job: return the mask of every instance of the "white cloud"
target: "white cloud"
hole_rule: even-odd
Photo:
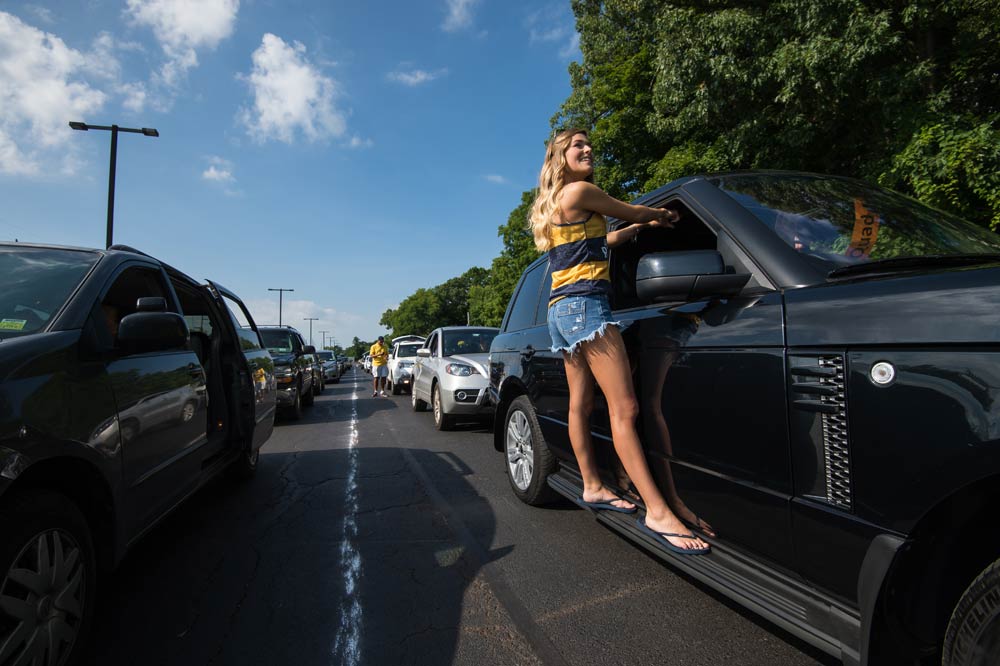
[[[243,191],[239,189],[235,188],[236,183],[236,179],[233,173],[234,169],[234,165],[231,161],[221,157],[209,155],[204,159],[208,162],[208,166],[201,174],[202,179],[222,188],[223,193],[231,197],[243,197]]]
[[[525,24],[529,34],[529,42],[534,43],[561,43],[559,54],[561,58],[568,59],[576,57],[579,53],[579,34],[576,30],[573,16],[561,5],[550,5],[542,9],[534,11],[526,17]]]
[[[151,28],[167,59],[158,73],[157,82],[171,89],[176,88],[189,70],[198,65],[198,50],[212,50],[232,34],[239,8],[239,0],[127,0],[126,15],[139,25]]]
[[[420,69],[415,69],[408,71],[395,71],[387,74],[387,78],[392,81],[411,87],[415,87],[432,81],[445,75],[449,72],[445,67],[431,72]]]
[[[273,139],[292,144],[298,129],[309,142],[342,136],[347,130],[343,113],[336,108],[334,101],[337,94],[337,84],[330,78],[325,76],[306,56],[306,47],[298,42],[288,44],[275,35],[268,33],[263,36],[261,46],[252,53],[253,68],[250,74],[239,77],[249,84],[253,98],[251,105],[240,110],[240,118],[251,137],[260,142]]]
[[[24,7],[25,11],[29,13],[39,21],[46,24],[50,25],[55,22],[54,14],[51,9],[37,5],[29,4]]]
[[[360,136],[355,135],[351,137],[348,143],[348,147],[356,149],[365,148],[370,148],[374,146],[374,141],[369,138],[362,139]]]
[[[495,174],[487,174],[482,177],[489,182],[497,184],[506,184],[509,182],[506,178],[501,175]]]
[[[108,95],[85,80],[88,58],[84,53],[69,47],[57,36],[27,25],[11,14],[0,12],[0,110],[0,173],[28,175],[41,173],[44,163],[56,158],[61,164],[59,170],[71,170],[77,159],[65,150],[56,153],[55,149],[63,146],[70,140],[72,132],[67,125],[68,120],[84,119],[87,115],[102,109]]]
[[[309,332],[309,322],[304,319],[310,317],[317,317],[318,321],[312,321],[313,340],[317,349],[322,345],[323,336],[319,331],[327,331],[326,342],[331,345],[334,338],[340,345],[351,344],[347,331],[355,329],[361,324],[366,322],[366,318],[356,314],[340,311],[334,308],[323,307],[310,300],[291,300],[286,296],[282,304],[281,318],[282,324],[292,326],[301,331],[308,344]],[[244,299],[243,299],[257,325],[277,325],[279,320],[279,303],[277,299]]]
[[[446,0],[448,12],[442,25],[442,29],[448,32],[455,32],[471,26],[473,21],[472,10],[479,0]]]

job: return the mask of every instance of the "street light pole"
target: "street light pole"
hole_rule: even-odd
[[[325,340],[326,338],[326,334],[330,331],[322,330],[318,332],[320,332],[322,336],[322,349],[326,349],[326,344]]]
[[[283,292],[293,292],[295,289],[275,288],[268,288],[268,291],[275,291],[279,292],[279,326],[283,325],[282,324]]]
[[[310,331],[309,336],[309,344],[313,346],[312,331],[313,321],[317,321],[319,318],[311,317],[303,318],[303,320],[309,321],[309,327]]]
[[[113,243],[113,226],[116,166],[117,141],[119,132],[137,133],[152,137],[159,137],[158,129],[152,128],[124,128],[114,124],[110,126],[89,125],[78,121],[73,121],[68,123],[73,130],[87,131],[91,129],[111,131],[111,137],[108,196],[106,234],[106,247],[110,247]]]

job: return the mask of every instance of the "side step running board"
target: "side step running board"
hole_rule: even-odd
[[[704,539],[712,544],[712,552],[704,555],[680,555],[664,547],[637,527],[635,520],[640,514],[626,514],[608,511],[595,511],[598,520],[654,554],[664,561],[791,633],[802,640],[849,665],[859,664],[860,615],[857,610],[845,607],[780,572],[772,570],[728,549],[716,539]],[[573,471],[562,468],[547,478],[548,486],[571,501],[582,495],[582,480]]]

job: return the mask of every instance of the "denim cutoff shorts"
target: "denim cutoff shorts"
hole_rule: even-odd
[[[604,334],[608,325],[615,325],[621,330],[625,329],[622,323],[611,318],[612,313],[607,296],[602,294],[579,296],[568,296],[551,305],[548,310],[547,318],[552,344],[551,351],[574,353],[581,343],[591,341]]]

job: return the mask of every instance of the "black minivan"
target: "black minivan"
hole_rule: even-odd
[[[273,363],[245,306],[232,292],[212,282],[202,284],[150,256],[121,245],[103,251],[16,243],[0,245],[0,663],[70,663],[81,647],[93,617],[100,570],[113,569],[131,545],[184,499],[224,469],[247,477],[256,470],[260,448],[273,432],[276,390]]]
[[[645,205],[673,207],[683,216],[675,229],[653,229],[610,251],[613,317],[623,322],[639,409],[637,426],[652,473],[677,514],[712,525],[711,554],[693,557],[668,552],[638,529],[633,516],[598,511],[598,519],[675,566],[847,664],[996,664],[1000,658],[1000,277],[1000,236],[894,193],[844,178],[789,172],[742,172],[681,178],[637,200]],[[490,352],[491,398],[496,405],[494,446],[504,454],[512,491],[528,504],[544,504],[556,493],[575,499],[583,489],[568,435],[568,389],[561,355],[551,352],[546,317],[551,278],[544,256],[523,273]],[[641,504],[614,452],[606,403],[598,390],[590,424],[605,484]]]

